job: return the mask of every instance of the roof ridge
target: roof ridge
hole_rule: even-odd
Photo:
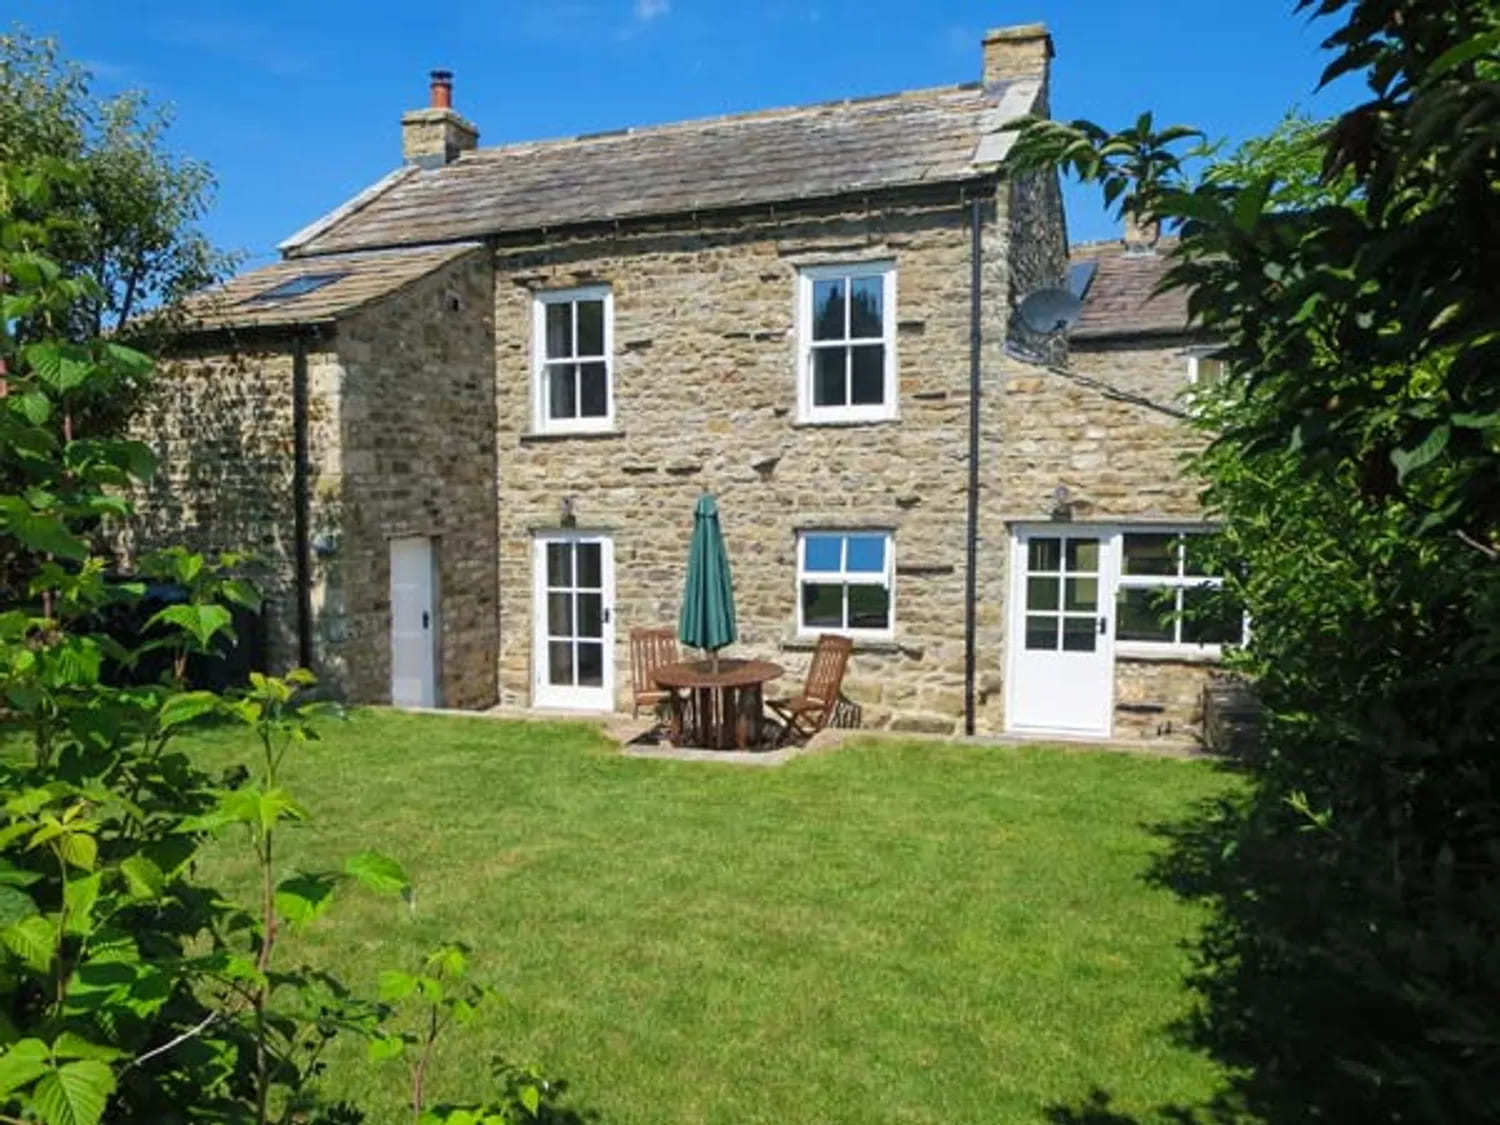
[[[417,170],[416,165],[403,165],[386,174],[337,207],[298,230],[276,245],[285,256],[295,256],[295,251],[370,204]]]
[[[785,118],[839,108],[885,102],[892,103],[930,99],[946,94],[978,93],[987,97],[997,92],[976,81],[875,94],[831,99],[819,102],[771,107],[645,125],[629,126],[586,133],[530,139],[477,148],[461,154],[455,164],[478,163],[494,157],[513,155],[537,148],[564,144],[600,142],[708,128],[719,125]]]

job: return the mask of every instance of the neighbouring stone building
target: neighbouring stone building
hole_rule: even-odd
[[[1040,24],[988,33],[979,83],[560,140],[479,149],[477,129],[452,110],[450,77],[435,71],[431,106],[403,117],[403,166],[282,245],[284,260],[193,299],[197,329],[184,336],[141,423],[164,468],[130,535],[136,547],[169,539],[258,552],[275,666],[305,662],[351,700],[609,710],[629,701],[628,629],[676,623],[695,499],[706,490],[718,498],[735,580],[741,653],[775,659],[795,684],[819,632],[847,632],[856,643],[845,690],[863,726],[943,733],[977,730],[1167,737],[1190,728],[1215,639],[1159,619],[1162,601],[1192,599],[1196,583],[1176,537],[1202,521],[1175,459],[1188,439],[1179,423],[1099,384],[1174,402],[1196,362],[1182,307],[1147,299],[1132,280],[1157,258],[1102,246],[1083,314],[1065,345],[1086,383],[1016,357],[1035,344],[1014,313],[1020,298],[1068,274],[1067,236],[1056,179],[1006,173],[1010,123],[1047,110],[1051,39]],[[969,524],[970,405],[978,409],[977,521]],[[964,640],[972,612],[976,660],[970,675]],[[976,599],[965,598],[972,532]]]

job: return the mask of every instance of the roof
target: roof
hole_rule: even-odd
[[[238,276],[219,286],[193,294],[182,305],[189,331],[328,323],[362,306],[387,295],[477,248],[480,244],[471,242],[441,246],[322,256],[315,259],[287,259]],[[269,293],[283,286],[304,292],[278,299]]]
[[[1072,342],[1156,335],[1182,335],[1190,332],[1186,290],[1178,289],[1158,294],[1154,291],[1171,265],[1170,251],[1176,240],[1164,238],[1152,252],[1128,252],[1123,241],[1083,243],[1070,249],[1070,262],[1096,261],[1098,270],[1084,296],[1084,309],[1068,335]]]
[[[288,255],[309,255],[363,248],[430,243],[571,225],[809,199],[971,179],[997,170],[1015,136],[1003,128],[1031,112],[1041,91],[1040,79],[1020,79],[987,87],[971,84],[545,141],[473,150],[441,168],[401,168],[280,245]]]

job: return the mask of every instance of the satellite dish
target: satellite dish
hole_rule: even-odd
[[[1026,326],[1033,332],[1040,335],[1051,335],[1067,331],[1083,312],[1083,301],[1065,288],[1045,288],[1029,294],[1019,303],[1018,311]]]

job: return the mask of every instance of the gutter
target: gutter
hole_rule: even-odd
[[[964,730],[971,737],[975,730],[977,559],[979,482],[979,414],[981,383],[981,304],[982,200],[976,196],[970,200],[970,224],[971,228],[969,433],[965,579],[965,641]]]
[[[299,332],[294,338],[292,384],[293,426],[293,459],[294,553],[297,620],[298,666],[311,669],[313,662],[310,536],[308,397],[307,336]]]

